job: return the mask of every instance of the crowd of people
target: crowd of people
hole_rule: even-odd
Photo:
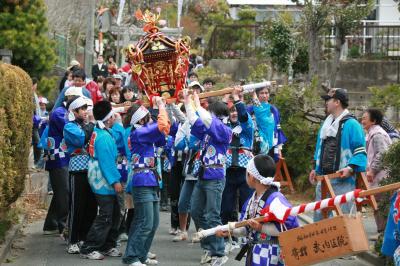
[[[261,215],[261,210],[275,200],[287,207],[292,206],[280,191],[280,184],[274,181],[276,164],[282,157],[282,148],[287,140],[281,128],[278,108],[270,103],[270,87],[255,89],[250,102],[245,102],[242,87],[236,86],[231,94],[216,98],[199,99],[199,94],[213,89],[215,82],[207,77],[201,84],[195,70],[201,68],[202,62],[199,58],[188,75],[187,86],[178,102],[167,104],[162,97],[152,97],[151,107],[143,105],[141,93],[130,78],[129,68],[117,68],[112,59],[106,66],[101,54],[92,69],[93,80],[89,80],[77,61],[73,60],[60,85],[60,93],[50,113],[47,98],[34,96],[37,107],[35,111],[33,137],[35,165],[48,171],[53,196],[43,228],[44,234],[60,234],[68,244],[67,252],[89,259],[100,260],[106,256],[122,257],[122,263],[137,266],[158,264],[157,255],[150,251],[159,223],[159,211],[171,209],[171,240],[177,242],[189,240],[188,229],[192,219],[196,231],[215,227],[233,221],[249,219],[248,226],[231,232],[218,231],[216,235],[201,239],[194,237],[190,240],[200,243],[204,252],[199,264],[216,266],[225,264],[228,259],[226,255],[239,240],[245,239],[241,254],[247,253],[245,265],[284,265],[277,236],[283,227],[278,222],[262,224],[253,219]],[[335,194],[342,194],[355,189],[355,173],[364,171],[371,186],[375,188],[386,175],[380,163],[382,155],[400,136],[379,110],[371,108],[365,111],[360,122],[348,109],[349,101],[346,89],[331,89],[323,98],[326,107],[327,117],[319,131],[310,182],[316,185],[316,200],[321,199],[321,183],[316,181],[316,176],[340,172],[343,178],[331,180]],[[299,227],[297,218],[290,216],[283,225],[285,229]],[[375,213],[378,232],[383,233],[386,223],[379,214]],[[118,248],[121,241],[128,241],[124,254]],[[342,206],[343,213],[349,213],[353,202]],[[321,220],[321,214],[316,211],[314,221]],[[33,80],[35,91],[37,81]]]

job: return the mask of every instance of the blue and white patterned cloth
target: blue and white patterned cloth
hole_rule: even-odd
[[[87,154],[83,154],[81,155],[77,155],[70,157],[69,166],[69,171],[71,172],[86,171],[88,168],[89,155]]]
[[[280,248],[278,244],[262,245],[264,244],[258,244],[253,247],[253,257],[252,266],[283,266],[284,262],[281,256],[281,253]]]

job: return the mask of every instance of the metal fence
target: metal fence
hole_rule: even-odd
[[[68,40],[65,36],[54,33],[53,38],[56,43],[57,66],[64,68],[66,68],[68,65],[69,60],[68,55]]]
[[[396,22],[397,25],[380,25],[375,21],[362,21],[359,27],[355,30],[353,34],[346,36],[346,42],[344,47],[342,56],[353,58],[400,58],[400,26],[399,22]],[[323,37],[323,44],[326,52],[335,46],[335,42],[334,29],[331,30],[331,35]]]
[[[343,50],[342,58],[370,58],[374,59],[387,58],[400,58],[400,26],[399,22],[392,22],[398,25],[379,25],[377,21],[362,21],[359,26],[352,35],[346,36],[346,42]],[[217,25],[211,35],[205,57],[208,59],[215,58],[246,58],[257,57],[267,44],[261,37],[262,33],[262,25]],[[335,33],[333,27],[329,35],[321,36],[321,40],[324,54],[326,57],[333,53],[335,45]]]
[[[260,36],[261,34],[261,25],[216,25],[211,36],[205,56],[206,59],[217,58],[244,58],[255,57],[265,45],[261,40]]]

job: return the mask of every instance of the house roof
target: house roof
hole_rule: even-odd
[[[227,0],[228,5],[248,5],[252,6],[257,5],[265,6],[276,5],[296,5],[296,3],[295,3],[290,0],[254,0],[248,1],[250,0]]]

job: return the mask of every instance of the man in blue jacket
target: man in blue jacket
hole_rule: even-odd
[[[122,256],[122,254],[116,247],[116,242],[118,237],[118,233],[120,216],[120,209],[116,193],[122,193],[122,187],[120,183],[121,177],[116,165],[117,155],[117,146],[112,134],[111,129],[115,121],[115,116],[112,110],[111,102],[105,101],[100,101],[94,105],[93,114],[96,121],[96,125],[89,144],[89,154],[90,156],[88,168],[88,177],[89,183],[95,195],[99,209],[98,214],[91,227],[84,243],[80,250],[82,257],[88,259],[99,260],[104,259],[104,255],[114,257]]]
[[[335,88],[330,90],[328,94],[321,97],[325,100],[328,116],[323,123],[318,133],[317,142],[314,158],[314,168],[311,172],[309,178],[313,185],[316,181],[316,176],[329,174],[337,172],[341,173],[342,178],[332,179],[331,181],[333,189],[336,195],[344,194],[355,189],[355,172],[363,172],[366,170],[367,160],[365,137],[364,132],[362,127],[355,117],[347,109],[349,100],[346,89]],[[352,202],[341,205],[342,213],[349,213],[354,203]],[[318,182],[316,188],[316,201],[321,200],[321,182]],[[314,221],[318,221],[322,219],[321,211],[316,211],[314,214]]]

